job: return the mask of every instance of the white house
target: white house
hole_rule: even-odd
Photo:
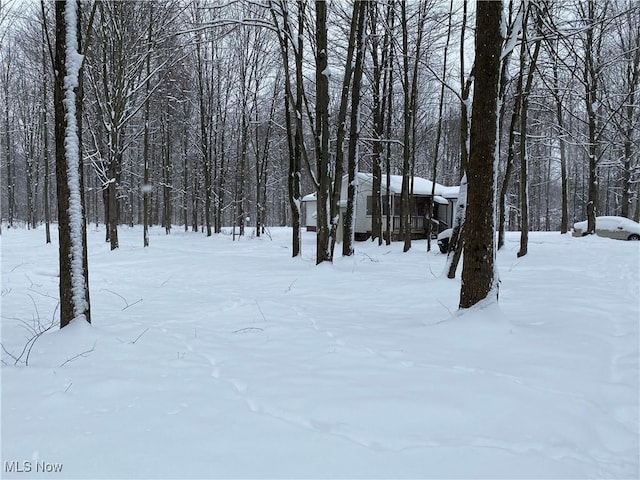
[[[413,177],[411,217],[412,237],[417,238],[424,238],[426,234],[427,209],[429,204],[433,205],[434,211],[432,217],[434,226],[433,231],[437,233],[451,226],[459,192],[459,186],[449,187],[436,183],[433,203],[431,198],[433,186],[432,181],[419,177]],[[360,172],[356,176],[355,239],[363,240],[370,237],[372,228],[372,206],[373,174]],[[388,209],[387,195],[391,196],[391,221],[392,237],[397,237],[400,229],[400,207],[402,188],[402,175],[390,175],[387,193],[387,176],[382,174],[381,189],[383,212],[382,223],[383,233],[386,232]],[[307,231],[315,231],[317,224],[316,217],[317,193],[313,193],[305,196],[302,200],[305,206],[305,215]],[[341,219],[346,210],[347,188],[348,178],[345,174],[342,183],[340,202],[341,210]]]

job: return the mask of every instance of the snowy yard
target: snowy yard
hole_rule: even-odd
[[[402,243],[379,247],[368,242],[356,244],[355,257],[316,267],[314,234],[304,233],[303,259],[290,259],[290,229],[271,229],[271,238],[245,238],[233,243],[229,234],[207,238],[200,234],[152,230],[151,247],[142,249],[142,229],[120,230],[120,249],[110,253],[103,229],[89,231],[89,264],[93,325],[77,324],[43,334],[32,349],[28,366],[18,366],[2,352],[2,478],[568,478],[639,478],[639,243],[531,232],[527,257],[516,259],[519,235],[512,232],[497,259],[502,280],[499,305],[458,314],[459,280],[440,279],[446,257],[436,249],[427,255],[425,242],[415,242],[409,253],[402,254]],[[20,322],[50,324],[57,302],[57,245],[44,245],[44,232],[2,228],[2,342],[7,351],[18,355],[29,337]]]

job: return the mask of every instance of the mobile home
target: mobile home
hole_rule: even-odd
[[[459,192],[459,186],[450,187],[436,183],[434,191],[432,181],[419,177],[414,177],[410,182],[411,194],[411,230],[413,238],[426,238],[429,205],[433,207],[432,217],[432,232],[437,233],[451,226]],[[373,174],[361,172],[356,175],[355,229],[356,239],[361,240],[369,238],[372,230],[373,190]],[[382,175],[381,182],[382,222],[383,233],[386,232],[387,217],[390,221],[392,238],[398,238],[400,231],[400,207],[402,191],[402,175],[390,175],[387,182],[387,175]],[[305,206],[305,220],[308,231],[315,231],[317,224],[316,213],[317,197],[315,192],[306,196],[302,200]],[[343,176],[340,200],[341,222],[346,210],[348,176]],[[389,198],[391,204],[389,213]],[[431,199],[433,190],[434,195]]]

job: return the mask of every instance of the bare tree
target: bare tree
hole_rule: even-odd
[[[331,186],[333,178],[330,169],[329,146],[330,133],[329,126],[329,81],[330,71],[328,61],[327,12],[327,3],[323,0],[316,0],[315,4],[316,14],[316,24],[315,31],[316,47],[315,68],[316,94],[315,117],[315,147],[317,170],[317,246],[316,263],[319,264],[326,261],[332,262],[332,253],[330,243],[332,223],[337,225],[337,219],[331,218]]]
[[[409,26],[406,2],[401,2],[400,7],[401,12],[402,56],[403,118],[403,147],[402,182],[400,224],[401,236],[404,241],[403,251],[407,252],[411,247],[412,221],[412,199],[413,175],[415,160],[415,140],[417,109],[418,79],[418,68],[423,38],[427,6],[425,1],[421,0],[418,5],[418,12],[417,29],[414,52],[409,51]],[[413,63],[410,62],[410,57],[413,57]]]
[[[356,199],[358,160],[358,144],[360,132],[360,96],[363,70],[365,33],[368,1],[361,0],[354,2],[354,15],[357,20],[352,21],[356,25],[354,42],[355,56],[355,61],[353,69],[353,80],[351,96],[351,116],[348,148],[347,201],[346,211],[343,224],[343,256],[350,256],[354,254],[355,203]]]
[[[369,20],[370,30],[369,41],[373,66],[371,74],[371,80],[373,131],[372,192],[372,241],[377,239],[380,246],[383,240],[382,235],[383,230],[382,219],[383,213],[386,209],[387,213],[386,217],[389,222],[391,217],[388,210],[389,190],[386,191],[387,205],[383,207],[381,194],[382,190],[382,168],[385,148],[385,144],[389,146],[389,139],[385,139],[385,113],[392,103],[387,101],[388,97],[390,71],[391,41],[390,43],[391,18],[393,11],[393,1],[387,4],[383,17],[379,10],[380,2],[372,2],[369,8]],[[382,35],[378,32],[379,26],[383,31]],[[388,232],[390,227],[386,226]]]
[[[306,2],[297,0],[297,35],[293,35],[294,29],[290,22],[289,12],[286,1],[270,2],[272,20],[277,32],[280,46],[280,51],[284,69],[285,99],[284,103],[285,123],[287,134],[287,140],[289,164],[287,182],[288,198],[292,219],[292,257],[300,256],[301,248],[300,232],[301,228],[301,213],[300,209],[301,193],[301,168],[303,152],[306,152],[302,128],[304,85],[302,79],[303,75],[304,13]],[[294,52],[294,76],[290,71],[290,52],[292,48]],[[291,78],[295,77],[295,89]]]
[[[50,196],[50,171],[49,164],[50,158],[49,135],[49,71],[48,56],[46,38],[46,19],[42,10],[42,47],[41,51],[42,63],[42,105],[41,109],[42,115],[42,127],[43,149],[42,154],[44,166],[44,181],[43,190],[44,206],[45,228],[45,239],[46,243],[51,243],[51,236],[50,229],[51,219]]]
[[[528,70],[525,86],[521,92],[520,103],[520,193],[521,204],[520,206],[521,220],[521,232],[520,249],[517,254],[518,258],[526,255],[528,248],[529,218],[528,177],[528,168],[529,158],[527,146],[528,116],[529,95],[531,93],[534,75],[542,41],[542,37],[541,32],[544,12],[540,10],[536,10],[537,15],[536,28],[537,37],[534,43],[534,48],[529,61]],[[526,20],[523,20],[522,33],[522,44],[520,60],[522,66],[525,62],[525,55],[527,51],[527,31]],[[525,19],[531,12],[525,12]]]
[[[462,254],[464,238],[463,234],[466,214],[467,172],[468,165],[470,114],[471,110],[469,98],[473,81],[473,66],[468,77],[465,68],[465,44],[468,13],[467,8],[467,2],[463,2],[463,7],[461,25],[459,61],[460,65],[460,80],[461,84],[460,101],[460,165],[459,169],[460,183],[460,191],[455,210],[452,233],[448,246],[447,267],[447,278],[451,279],[455,278],[455,274]]]
[[[637,133],[640,120],[639,110],[636,102],[640,96],[638,92],[640,85],[640,6],[632,3],[627,6],[625,1],[626,12],[623,17],[625,21],[618,22],[617,31],[619,46],[623,59],[622,65],[623,73],[620,77],[622,80],[621,91],[623,99],[620,114],[615,116],[617,129],[622,135],[623,140],[622,171],[620,182],[621,195],[620,202],[622,216],[630,218],[630,206],[632,202],[634,182],[640,185],[640,167],[637,158]],[[640,208],[640,195],[638,195],[636,210],[636,217]]]
[[[445,84],[442,80],[440,88],[438,107],[438,113],[435,144],[432,165],[432,177],[431,175],[432,185],[431,195],[432,203],[435,196],[436,182],[438,167],[438,160],[440,153],[440,147],[442,132],[444,100],[445,92]],[[453,0],[451,0],[449,10],[447,32],[443,55],[442,78],[444,81],[447,71],[447,67],[448,53],[452,30],[453,9],[454,5]],[[427,213],[427,223],[426,227],[427,235],[427,251],[431,251],[432,223],[433,206],[430,204]]]

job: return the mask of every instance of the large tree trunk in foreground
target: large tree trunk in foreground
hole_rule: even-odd
[[[468,169],[467,209],[464,234],[465,238],[462,279],[460,298],[460,308],[468,308],[483,300],[493,297],[497,300],[498,290],[497,274],[495,270],[495,249],[494,242],[495,220],[495,171],[498,128],[498,93],[502,44],[501,26],[503,5],[501,1],[485,1],[477,0],[475,91],[473,102],[470,138],[470,155]]]
[[[56,166],[59,229],[60,293],[60,323],[61,329],[75,319],[82,319],[90,322],[90,311],[87,264],[85,260],[86,252],[85,222],[82,189],[79,119],[79,100],[77,96],[82,58],[78,52],[77,18],[79,18],[78,5],[75,0],[55,2],[56,20],[55,81],[54,87]]]

